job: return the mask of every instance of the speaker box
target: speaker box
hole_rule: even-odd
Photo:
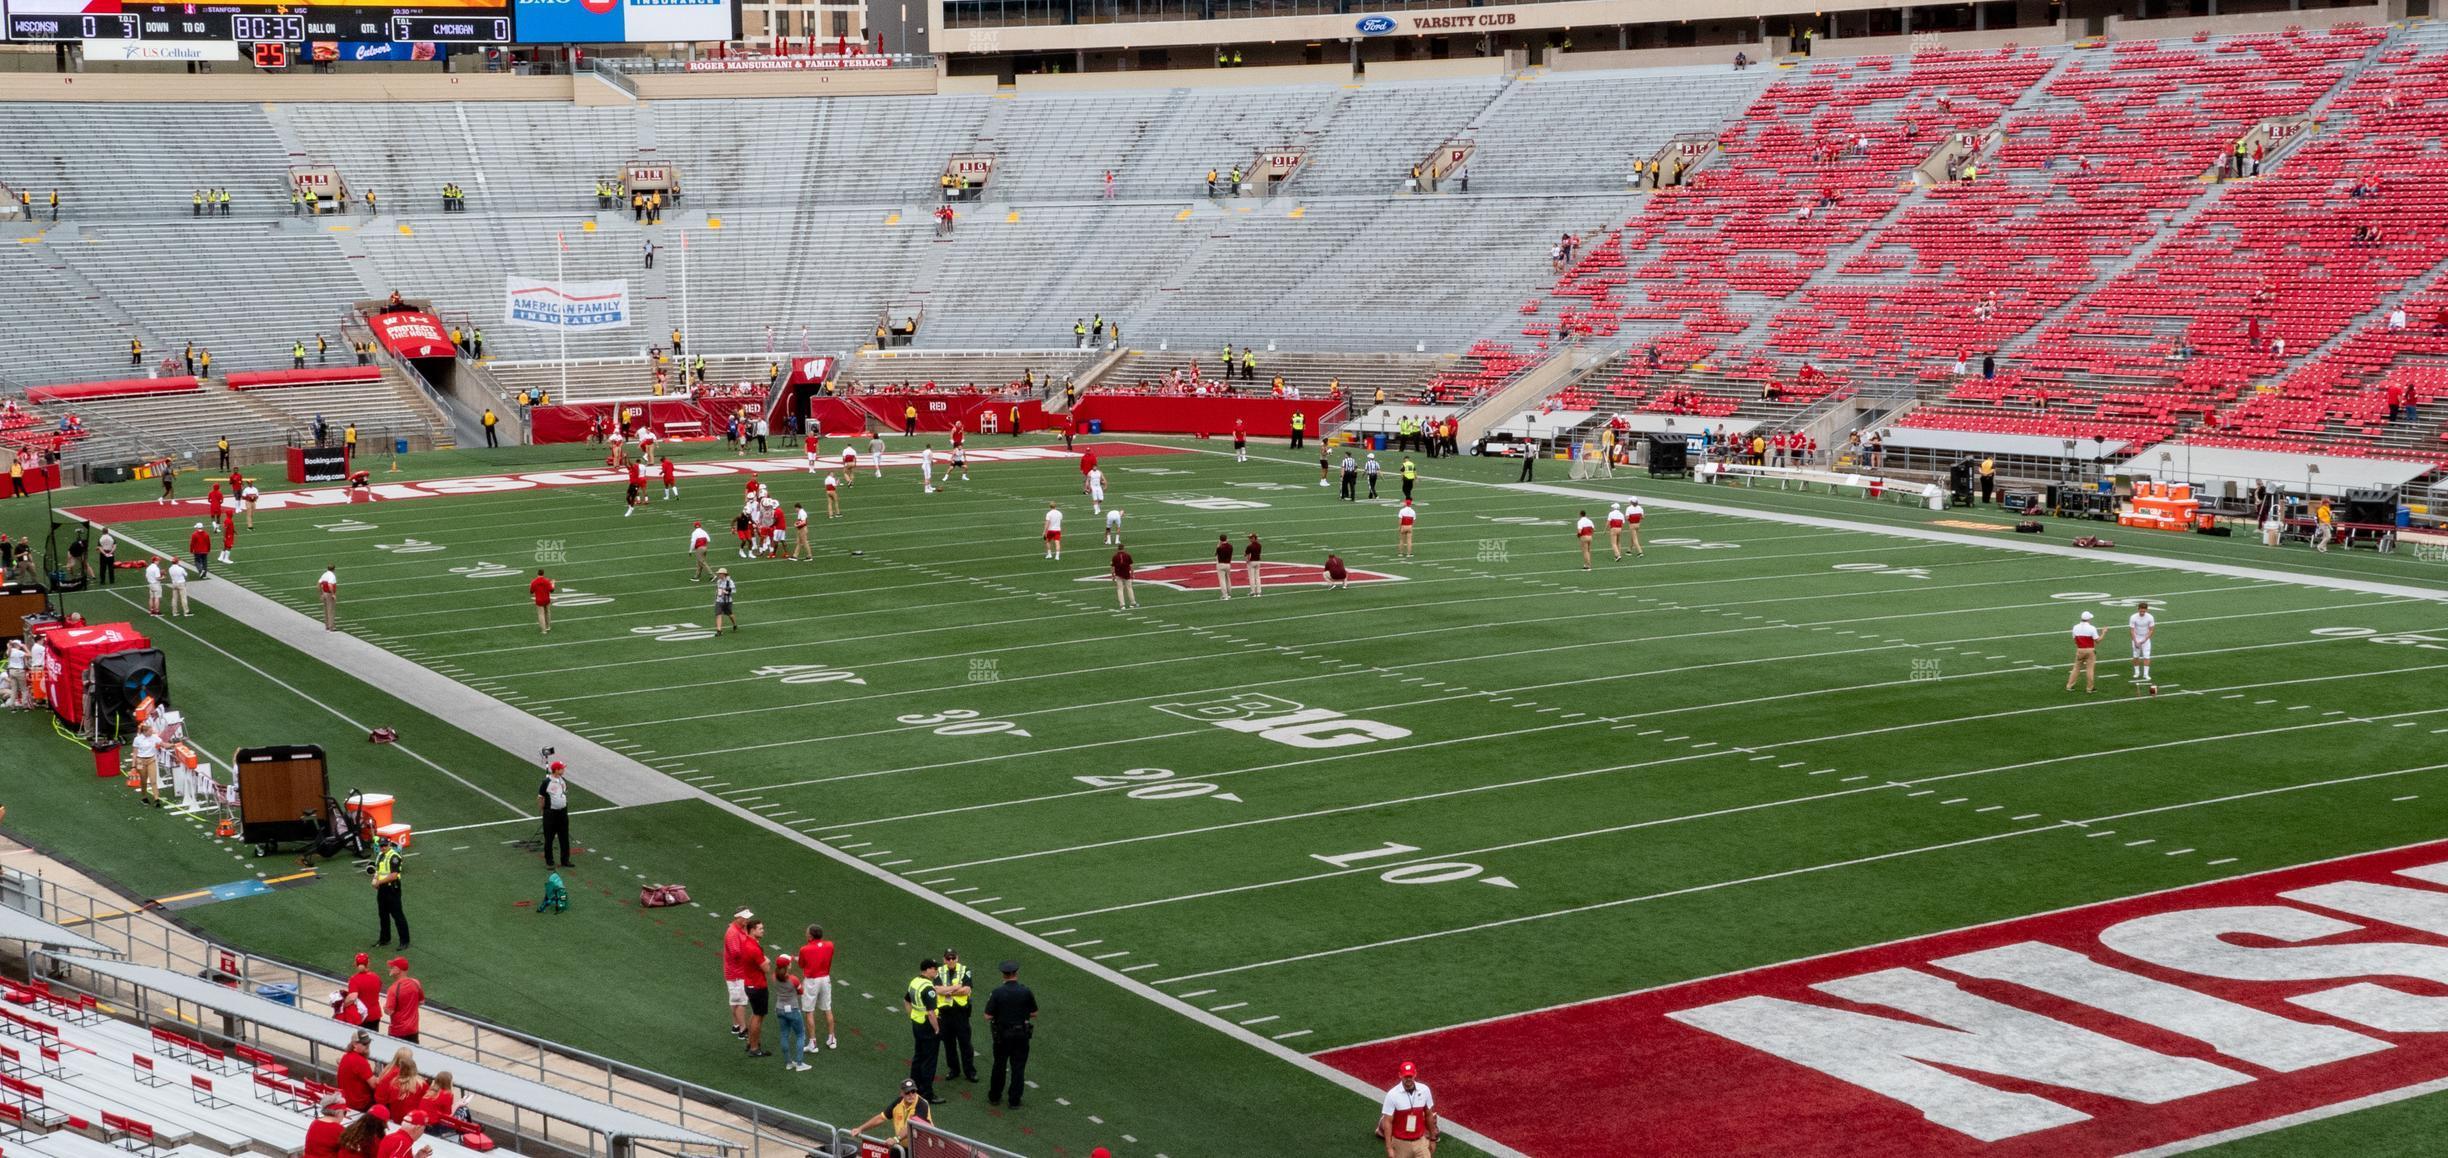
[[[0,635],[19,636],[24,630],[24,620],[45,614],[47,610],[46,598],[42,589],[35,586],[0,582]]]
[[[264,848],[282,842],[316,842],[330,831],[328,773],[324,750],[312,745],[243,749],[233,757],[240,789],[242,840]]]
[[[90,482],[98,484],[123,482],[131,480],[134,476],[134,468],[126,465],[94,465],[87,468],[87,474]]]
[[[111,653],[93,661],[88,670],[88,701],[87,724],[96,738],[123,740],[134,736],[137,729],[136,708],[148,698],[165,707],[170,702],[165,657],[157,648]]]
[[[1649,437],[1647,453],[1649,474],[1653,477],[1682,476],[1689,473],[1687,443],[1683,437],[1671,435],[1653,435]]]

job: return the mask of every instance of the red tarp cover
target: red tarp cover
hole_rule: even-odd
[[[88,667],[97,659],[114,653],[151,647],[150,641],[129,623],[121,623],[73,627],[49,622],[32,628],[37,641],[51,649],[52,664],[49,670],[52,709],[60,720],[72,728],[81,726],[85,675]]]
[[[340,367],[321,367],[302,369],[240,372],[227,375],[226,382],[231,389],[240,390],[316,384],[375,381],[381,378],[381,367],[352,365]]]
[[[201,388],[197,378],[190,376],[174,376],[159,378],[138,378],[33,387],[26,392],[31,402],[72,401],[160,394],[193,393]]]

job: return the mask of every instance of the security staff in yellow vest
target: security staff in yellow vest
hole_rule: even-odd
[[[306,347],[302,341],[294,341],[293,346],[293,369],[300,370],[305,369],[306,359]]]
[[[971,1026],[972,973],[970,969],[960,962],[958,951],[948,947],[944,952],[936,988],[940,1029],[944,1052],[943,1066],[946,1077],[976,1083],[977,1078]]]
[[[1304,444],[1305,415],[1301,412],[1297,411],[1292,414],[1290,422],[1290,434],[1289,449],[1299,449]]]
[[[1414,486],[1417,478],[1417,469],[1413,460],[1407,454],[1401,464],[1399,473],[1401,482],[1403,499],[1408,502],[1412,499]]]
[[[939,1001],[936,986],[939,964],[934,959],[925,959],[920,963],[918,973],[905,988],[904,1007],[912,1026],[913,1048],[909,1079],[916,1083],[921,1096],[931,1104],[939,1104],[943,1100],[935,1094],[934,1085],[940,1035]]]

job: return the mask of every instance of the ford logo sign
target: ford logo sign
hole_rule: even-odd
[[[1392,17],[1383,15],[1369,15],[1357,21],[1356,30],[1363,35],[1372,36],[1388,34],[1395,30],[1396,22]]]

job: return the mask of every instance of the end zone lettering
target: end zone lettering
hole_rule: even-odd
[[[2448,842],[2434,842],[1928,936],[1330,1053],[1324,1059],[1352,1074],[1389,1069],[1396,1055],[1440,1072],[1439,1099],[1474,1107],[1469,1124],[1505,1142],[1539,1151],[1680,1153],[2109,1155],[2259,1129],[2431,1091],[2448,1083],[2448,868]],[[1559,1056],[1607,1057],[1613,1074],[1583,1093],[1583,1105],[1628,1107],[1581,1125],[1530,1111],[1507,1119],[1511,1102],[1536,1102],[1499,1067],[1472,1067],[1466,1059],[1505,1055],[1530,1035]]]

